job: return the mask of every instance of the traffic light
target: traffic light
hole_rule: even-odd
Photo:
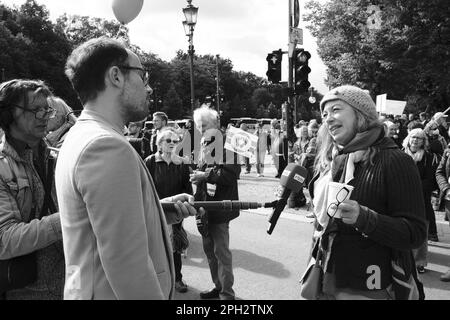
[[[295,49],[293,57],[294,75],[294,91],[296,95],[300,95],[308,92],[308,90],[311,84],[308,80],[308,75],[311,71],[308,65],[308,62],[311,56],[309,52],[302,49]]]
[[[279,83],[281,80],[281,71],[282,53],[281,49],[278,50],[268,54],[266,60],[268,63],[268,70],[266,73],[267,76],[269,81],[273,83]]]

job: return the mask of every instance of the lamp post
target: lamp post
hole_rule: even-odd
[[[193,38],[194,30],[197,20],[198,7],[195,7],[191,4],[192,0],[187,0],[188,6],[182,9],[186,19],[183,24],[185,31],[186,36],[188,36],[189,42],[189,48],[188,53],[190,57],[190,76],[191,98],[191,110],[193,113],[194,107],[195,98],[194,85],[193,62],[194,55],[195,49],[194,51]]]
[[[219,76],[219,56],[217,53],[216,58],[216,95],[217,107],[217,111],[220,117],[220,98],[219,81],[220,81]]]

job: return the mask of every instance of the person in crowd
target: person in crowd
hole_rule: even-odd
[[[293,158],[291,162],[294,162],[301,165],[301,161],[304,161],[305,157],[303,156],[306,154],[309,143],[310,142],[308,126],[305,125],[300,128],[299,132],[299,136],[297,140],[293,146]],[[303,207],[306,203],[306,198],[302,189],[297,193],[293,193],[295,207]]]
[[[434,121],[437,123],[437,129],[439,130],[439,134],[445,139],[445,143],[447,144],[450,143],[450,139],[447,130],[448,130],[448,126],[446,121],[448,116],[442,112],[438,112],[436,113],[435,113],[432,119]]]
[[[48,133],[46,137],[46,142],[52,147],[59,149],[64,141],[65,137],[70,129],[75,123],[77,119],[71,107],[62,99],[58,97],[52,97],[52,105],[56,112],[55,118],[49,119],[47,129]]]
[[[425,127],[424,130],[427,135],[428,140],[430,145],[430,151],[435,154],[436,154],[440,157],[442,157],[443,153],[446,148],[447,144],[445,140],[441,135],[439,129],[439,123],[432,119]]]
[[[412,121],[408,123],[407,129],[407,133],[408,133],[412,130],[418,128],[424,129],[426,127],[419,122],[420,121]]]
[[[150,140],[150,148],[151,154],[153,154],[157,152],[157,147],[156,140],[158,132],[167,126],[168,121],[168,117],[167,116],[164,112],[158,111],[153,114],[153,126],[154,126],[152,134]]]
[[[263,177],[264,175],[264,164],[266,152],[267,138],[267,133],[262,129],[260,124],[258,122],[255,126],[255,131],[254,133],[258,138],[257,146],[256,151],[256,164],[257,176],[259,177]]]
[[[272,159],[274,164],[275,164],[275,155],[274,157],[275,152],[272,149],[272,145],[275,140],[278,136],[280,134],[281,128],[279,121],[276,119],[272,119],[270,125],[270,127],[268,135],[268,145],[269,143],[268,153],[272,155]]]
[[[150,149],[150,141],[144,133],[143,129],[144,121],[139,121],[135,122],[130,122],[128,125],[127,132],[125,135],[128,141],[143,159],[147,158],[151,154]]]
[[[250,158],[248,157],[242,156],[245,167],[245,174],[250,174],[252,166],[250,162]],[[239,128],[242,130],[246,132],[248,131],[248,127],[247,124],[243,123],[241,123]]]
[[[198,163],[197,171],[191,175],[191,182],[196,185],[195,200],[201,201],[239,200],[237,181],[241,170],[236,154],[223,148],[226,137],[220,142],[222,136],[218,131],[218,113],[204,105],[194,111],[194,122],[202,134],[202,140]],[[232,263],[232,254],[229,248],[229,225],[231,221],[239,216],[239,210],[225,211],[208,210],[206,214],[206,225],[201,233],[202,234],[203,248],[207,258],[212,279],[215,287],[211,290],[200,293],[200,298],[205,299],[219,298],[225,300],[234,300],[235,294],[233,289],[234,279]]]
[[[390,138],[396,143],[399,148],[401,148],[402,144],[402,141],[400,141],[398,133],[398,126],[397,124],[389,120],[385,122],[386,130],[386,136]]]
[[[345,85],[333,89],[324,96],[320,104],[323,122],[318,134],[319,145],[316,164],[316,174],[309,185],[316,217],[313,247],[311,257],[318,260],[324,271],[321,299],[351,300],[356,299],[415,299],[424,297],[423,287],[417,277],[412,250],[419,247],[426,238],[424,204],[419,173],[413,160],[398,148],[392,140],[386,137],[383,125],[379,122],[375,104],[367,91],[354,86]],[[354,188],[348,200],[348,189],[341,189],[335,202],[327,203],[328,186],[331,181],[348,184]]]
[[[317,137],[317,134],[320,126],[319,125],[317,122],[318,121],[311,121],[308,125],[308,131],[309,139],[312,139]]]
[[[10,278],[10,274],[18,274],[22,278],[27,278],[21,271],[30,277],[25,285],[14,283],[14,288],[5,292],[0,291],[0,296],[7,300],[62,300],[64,280],[64,259],[60,215],[57,208],[53,179],[54,169],[54,159],[50,157],[50,152],[44,140],[49,120],[55,116],[56,110],[51,106],[53,94],[44,82],[35,80],[15,79],[0,84],[0,126],[4,131],[0,145],[0,270],[8,274],[0,274],[1,278]],[[7,263],[12,269],[7,269]]]
[[[446,148],[446,149],[437,168],[436,173],[436,180],[440,190],[440,202],[445,209],[446,221],[450,220],[450,146]],[[450,265],[449,268],[442,276],[441,274],[440,280],[446,282],[450,282]]]
[[[430,118],[429,120],[429,114],[426,112],[421,112],[419,115],[419,120],[421,124],[425,127],[425,125],[429,122]]]
[[[124,137],[122,130],[126,123],[143,120],[148,112],[148,96],[152,91],[148,84],[148,74],[143,67],[138,56],[120,42],[106,37],[101,37],[86,41],[73,50],[67,60],[65,72],[83,104],[83,110],[75,125],[70,130],[59,152],[55,175],[63,235],[64,251],[66,259],[66,279],[63,298],[80,300],[91,299],[168,299],[174,296],[173,254],[168,231],[168,224],[179,223],[185,218],[197,214],[196,209],[192,205],[193,197],[183,193],[160,201],[149,173],[143,161]],[[165,201],[175,202],[175,210],[163,210],[161,204]]]
[[[433,190],[437,189],[435,173],[438,164],[436,160],[437,159],[429,150],[429,146],[427,137],[423,129],[418,128],[411,131],[403,142],[403,149],[414,161],[418,169],[422,184],[423,197],[425,205],[425,213],[428,237],[418,249],[413,250],[417,269],[419,273],[424,273],[427,265],[428,245],[428,239],[430,240],[437,241],[437,232],[435,214],[431,204],[431,195]]]
[[[190,182],[190,175],[189,166],[183,163],[183,159],[175,153],[176,147],[181,141],[179,136],[175,130],[167,127],[161,130],[158,134],[156,142],[158,147],[158,152],[145,159],[145,163],[153,179],[159,198],[166,198],[180,193],[193,194],[192,186]],[[183,293],[187,292],[188,288],[186,284],[183,280],[181,271],[182,267],[182,253],[187,249],[189,244],[186,231],[183,227],[183,221],[171,225],[171,234],[175,272],[175,288],[178,292]]]

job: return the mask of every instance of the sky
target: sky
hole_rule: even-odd
[[[197,54],[204,55],[209,54],[214,55],[219,54],[223,58],[227,58],[232,61],[235,71],[251,72],[266,79],[267,63],[266,58],[268,53],[280,49],[288,51],[288,0],[193,0],[192,4],[199,8],[197,22],[194,33],[194,47]],[[181,49],[186,52],[188,48],[188,38],[185,34],[182,22],[185,18],[182,9],[187,6],[187,0],[145,0],[142,9],[137,17],[127,25],[129,29],[130,41],[145,50],[156,54],[165,61],[170,61],[175,55],[177,50]],[[52,21],[64,13],[90,16],[111,20],[116,19],[112,10],[112,0],[37,0],[37,3],[45,5],[50,13],[50,17]],[[323,80],[326,76],[326,69],[316,52],[317,46],[315,40],[310,34],[301,20],[299,27],[303,29],[304,44],[298,46],[310,52],[312,56],[309,62],[311,70],[309,80],[314,88],[324,94],[328,90]],[[287,55],[283,55],[282,81],[287,81]],[[0,2],[10,6],[23,4],[26,0],[0,0]],[[300,0],[301,15],[304,11],[302,5],[304,1]]]

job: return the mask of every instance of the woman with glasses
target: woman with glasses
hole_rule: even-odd
[[[173,128],[167,127],[161,130],[157,135],[156,142],[158,152],[145,159],[145,163],[153,179],[159,198],[161,199],[182,193],[193,194],[192,186],[190,182],[190,176],[189,166],[183,163],[183,159],[176,154],[180,141],[180,137]],[[182,294],[188,290],[187,286],[183,280],[181,271],[182,267],[182,260],[181,255],[187,248],[189,244],[186,232],[183,227],[182,222],[171,225],[172,229],[171,235],[173,248],[173,252],[175,271],[175,289]]]
[[[55,109],[50,107],[52,95],[51,91],[42,81],[22,80],[11,80],[0,85],[0,125],[5,133],[0,143],[0,293],[6,299],[34,299],[39,300],[62,299],[64,280],[64,259],[60,218],[53,186],[54,159],[50,158],[50,152],[43,139],[46,135],[49,119],[55,116]]]
[[[432,191],[438,188],[435,175],[438,163],[437,156],[430,152],[427,136],[423,129],[418,128],[410,131],[408,135],[403,142],[403,151],[413,159],[419,171],[419,174],[421,178],[423,195],[425,206],[425,215],[428,228],[427,229],[428,236],[423,243],[418,249],[413,250],[418,273],[424,273],[427,264],[428,240],[430,236],[435,236],[437,239],[437,231],[435,215],[431,203],[431,197]]]
[[[324,271],[321,290],[315,297],[319,299],[351,300],[356,299],[418,299],[423,292],[421,285],[418,281],[411,249],[420,247],[426,237],[424,203],[418,171],[412,159],[399,149],[391,139],[385,136],[383,125],[379,122],[375,104],[367,92],[354,86],[342,86],[334,89],[326,94],[320,104],[323,122],[318,134],[318,149],[315,168],[315,175],[309,185],[316,218],[313,249],[311,262],[318,260]],[[328,191],[330,182],[337,182],[349,185],[354,188],[348,199],[336,199],[333,205],[328,205]]]

